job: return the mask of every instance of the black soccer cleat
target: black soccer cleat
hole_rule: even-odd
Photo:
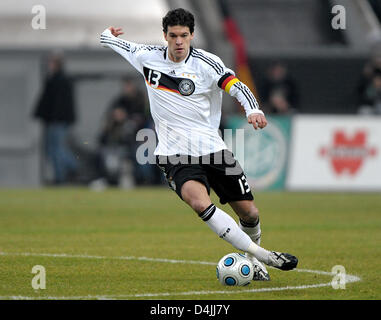
[[[271,281],[270,276],[269,274],[263,265],[259,266],[258,264],[254,266],[253,281]]]
[[[291,270],[297,267],[298,261],[297,257],[294,256],[288,253],[283,253],[272,251],[269,257],[268,265],[279,269],[285,271]]]
[[[253,267],[253,276],[252,280],[255,281],[270,281],[270,276],[266,268],[263,263],[262,263],[256,258],[252,255],[247,253],[245,253],[246,258],[252,263]]]

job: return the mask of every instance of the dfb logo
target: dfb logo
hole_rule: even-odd
[[[363,130],[356,131],[352,137],[348,136],[344,131],[339,130],[334,132],[333,139],[333,144],[330,146],[320,148],[320,156],[329,158],[334,171],[337,175],[341,175],[346,171],[353,176],[360,170],[366,158],[373,157],[377,154],[377,150],[375,148],[367,146],[367,132]]]

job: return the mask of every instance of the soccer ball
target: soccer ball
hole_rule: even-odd
[[[253,278],[254,268],[252,264],[243,254],[239,253],[229,253],[221,258],[217,265],[216,270],[217,279],[219,280],[222,285],[233,286],[244,286],[249,284]]]

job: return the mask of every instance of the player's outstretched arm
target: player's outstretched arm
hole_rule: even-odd
[[[102,46],[110,48],[119,54],[124,58],[134,67],[141,73],[143,73],[143,67],[138,55],[136,48],[140,47],[144,47],[144,45],[137,44],[130,41],[126,41],[117,37],[124,34],[121,27],[116,27],[110,26],[102,32],[100,38],[100,42]]]

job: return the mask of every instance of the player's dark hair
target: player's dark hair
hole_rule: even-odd
[[[186,10],[181,8],[180,8],[169,11],[166,15],[162,20],[162,25],[164,33],[167,33],[168,29],[168,26],[175,26],[179,25],[182,26],[186,26],[189,28],[191,35],[194,31],[194,26],[195,26],[193,14]]]

